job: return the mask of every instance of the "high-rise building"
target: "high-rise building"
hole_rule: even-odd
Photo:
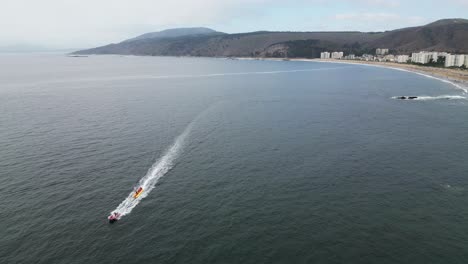
[[[376,55],[380,55],[383,56],[389,53],[389,49],[378,48],[377,50],[376,48]]]
[[[411,61],[415,63],[426,64],[430,62],[432,58],[433,61],[434,59],[434,53],[432,52],[427,52],[421,51],[423,52],[416,53],[412,53]]]
[[[343,58],[344,53],[342,52],[334,52],[331,54],[331,58],[334,59],[339,59]]]
[[[321,59],[330,59],[330,53],[328,52],[322,52],[321,55]]]
[[[374,61],[375,59],[376,58],[372,55],[368,54],[363,54],[362,56],[362,60],[369,61]]]
[[[468,57],[467,55],[453,54],[448,54],[447,56],[446,54],[445,67],[460,67],[464,65],[464,63],[466,67],[466,62]]]
[[[407,63],[409,59],[409,56],[407,55],[398,55],[395,57],[395,61],[399,63]]]
[[[395,56],[391,54],[387,55],[386,54],[383,58],[384,61],[388,61],[393,62],[395,61]]]
[[[407,63],[409,59],[409,55],[397,55],[396,57],[396,61],[399,63]]]

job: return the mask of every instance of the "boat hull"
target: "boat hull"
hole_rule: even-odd
[[[142,194],[143,190],[141,187],[134,193],[136,194],[132,195],[134,196],[132,197],[136,199],[137,198]]]

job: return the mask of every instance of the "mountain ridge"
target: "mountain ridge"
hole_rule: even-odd
[[[180,28],[168,29],[156,32],[151,32],[143,34],[133,38],[122,41],[121,43],[130,42],[138,40],[146,39],[169,38],[174,38],[188,36],[201,36],[218,35],[227,34],[225,33],[216,31],[212,29],[204,27],[189,27],[185,28]]]
[[[75,54],[112,54],[135,55],[164,56],[188,56],[227,57],[231,56],[242,57],[273,57],[288,58],[299,57],[314,58],[319,57],[320,52],[337,50],[358,55],[365,53],[373,53],[376,48],[389,48],[393,53],[406,54],[423,50],[445,51],[459,53],[468,53],[468,19],[444,19],[422,26],[405,28],[382,32],[336,31],[321,32],[267,31],[228,34],[209,29],[209,32],[218,32],[213,34],[191,34],[174,37],[168,37],[131,39],[123,42],[75,52]]]

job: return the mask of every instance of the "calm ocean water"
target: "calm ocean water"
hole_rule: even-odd
[[[75,58],[51,54],[0,55],[0,263],[464,263],[468,258],[468,103],[463,92],[446,83],[415,74],[387,69],[343,64],[278,61],[250,61],[215,59],[102,56]],[[105,218],[122,202],[144,176],[152,190],[118,222],[110,226]],[[403,95],[427,96],[418,101],[402,101],[391,98]]]

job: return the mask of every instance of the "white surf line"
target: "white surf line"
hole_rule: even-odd
[[[399,68],[389,67],[382,66],[378,65],[366,65],[369,66],[373,66],[383,68],[388,68],[401,71],[408,72],[416,74],[429,78],[441,81],[442,82],[450,84],[461,90],[465,93],[468,93],[468,89],[452,81],[445,79],[437,77],[427,74],[415,71],[408,70]]]
[[[103,78],[90,78],[76,79],[58,80],[46,81],[42,82],[47,84],[54,83],[60,83],[81,82],[102,81],[125,80],[151,79],[174,79],[195,78],[199,78],[229,76],[254,75],[279,74],[285,73],[306,72],[319,71],[339,69],[345,68],[347,67],[330,67],[328,68],[319,68],[299,69],[295,70],[273,71],[245,72],[216,73],[207,74],[181,75],[145,75],[123,76],[119,76]]]
[[[390,69],[407,72],[416,74],[429,78],[438,80],[443,82],[448,83],[461,90],[465,93],[468,93],[468,89],[461,85],[452,81],[442,78],[437,77],[427,74],[416,71],[409,70],[405,69],[397,68],[389,66],[378,65],[366,64],[347,62],[343,62],[319,61],[313,61],[311,62],[330,63],[336,63],[352,65],[360,65],[364,66],[373,67],[383,68]],[[301,61],[305,61],[307,60],[303,60]]]
[[[141,200],[148,196],[149,194],[155,187],[160,178],[164,176],[174,165],[176,160],[182,151],[186,140],[191,130],[193,125],[198,118],[201,114],[196,118],[195,118],[175,140],[173,144],[167,149],[162,157],[156,161],[148,171],[145,176],[140,179],[138,186],[143,188],[143,191],[139,197],[135,199],[133,196],[135,192],[134,191],[130,192],[126,199],[121,202],[111,213],[112,214],[116,212],[123,216],[128,214],[139,204]]]

